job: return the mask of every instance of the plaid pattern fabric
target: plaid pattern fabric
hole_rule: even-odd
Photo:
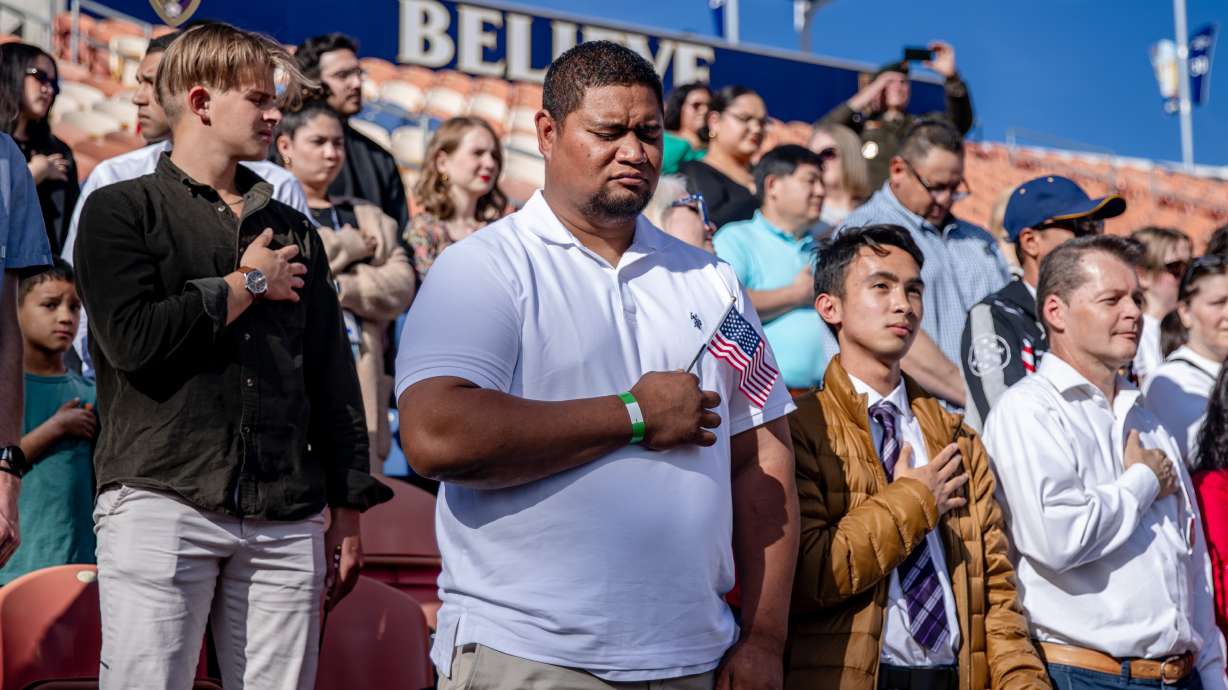
[[[914,639],[926,649],[933,650],[947,638],[948,632],[942,590],[934,564],[929,554],[928,542],[923,541],[908,556],[897,570],[901,577],[901,586],[904,592],[909,616],[909,629]],[[894,480],[894,468],[901,452],[897,434],[897,419],[900,412],[892,402],[882,400],[869,408],[870,418],[882,427],[883,432],[879,450],[879,456],[889,480]]]

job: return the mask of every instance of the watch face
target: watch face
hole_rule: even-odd
[[[245,275],[245,288],[254,295],[263,295],[267,290],[267,280],[263,272],[257,269],[249,270]]]

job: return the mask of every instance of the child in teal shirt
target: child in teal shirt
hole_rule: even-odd
[[[72,269],[67,263],[57,259],[51,270],[20,281],[18,317],[24,340],[25,401],[22,449],[34,467],[23,478],[19,501],[20,546],[0,571],[0,584],[5,584],[28,572],[55,565],[95,562],[95,540],[92,515],[94,496],[93,445],[98,426],[94,405],[96,400],[94,385],[66,367],[63,355],[71,348],[80,318],[81,302],[77,294]]]

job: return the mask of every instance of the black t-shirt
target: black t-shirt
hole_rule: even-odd
[[[751,219],[759,205],[757,200],[751,191],[723,173],[702,161],[689,161],[679,165],[679,172],[687,177],[690,191],[703,194],[711,221],[719,228],[731,222]]]
[[[348,224],[354,228],[358,229],[358,221],[352,205],[344,203],[336,203],[329,207],[323,208],[309,208],[314,219],[320,226],[339,230]]]

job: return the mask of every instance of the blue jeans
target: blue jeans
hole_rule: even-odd
[[[1202,682],[1196,669],[1176,684],[1165,686],[1158,680],[1130,679],[1127,668],[1120,674],[1109,674],[1058,664],[1048,664],[1047,669],[1055,690],[1137,690],[1160,688],[1179,690],[1202,690]]]

